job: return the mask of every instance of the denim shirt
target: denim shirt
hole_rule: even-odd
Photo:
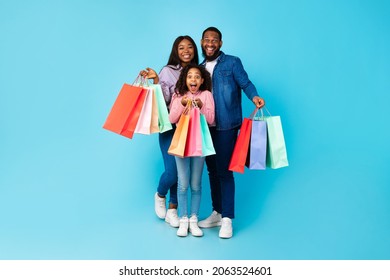
[[[212,89],[215,105],[215,118],[217,130],[229,130],[240,126],[242,122],[242,115],[241,90],[243,90],[247,97],[252,100],[254,96],[259,96],[253,83],[249,80],[248,75],[243,66],[241,60],[237,57],[224,54],[222,51],[217,59],[217,63],[214,69],[212,77]],[[200,64],[205,65],[205,61],[204,61]]]

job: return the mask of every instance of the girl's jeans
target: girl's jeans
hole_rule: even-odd
[[[188,216],[187,201],[187,192],[189,185],[191,188],[191,209],[189,214],[198,216],[200,206],[201,194],[201,185],[202,175],[205,158],[203,157],[184,157],[186,158],[175,157],[178,174],[178,201],[179,217]]]

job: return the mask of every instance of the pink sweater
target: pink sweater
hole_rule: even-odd
[[[177,94],[174,94],[171,101],[169,119],[171,123],[176,123],[178,122],[183,111],[185,107],[181,103],[181,99],[185,96],[191,99],[195,99],[198,98],[202,101],[203,105],[201,109],[200,108],[200,113],[205,115],[206,120],[209,125],[215,126],[215,109],[214,100],[211,92],[206,90],[207,91],[199,91],[193,95],[189,90],[185,95],[181,96]]]

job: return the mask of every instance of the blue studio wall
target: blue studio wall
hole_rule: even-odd
[[[181,1],[82,1],[66,0],[0,1],[0,259],[390,259],[390,178],[389,173],[390,141],[388,104],[390,100],[389,2],[364,0],[296,1],[196,1],[183,5]],[[199,43],[203,29],[216,25],[223,33],[223,51],[239,56],[271,113],[281,116],[291,166],[279,170],[251,171],[236,175],[236,218],[234,222],[234,237],[229,240],[218,239],[218,229],[205,230],[204,238],[178,238],[175,230],[154,215],[153,197],[163,166],[156,135],[136,135],[132,141],[101,128],[123,83],[132,83],[141,68],[150,67],[159,70],[167,61],[172,44],[177,35],[189,34]],[[204,173],[201,217],[206,217],[211,211],[209,184]],[[243,101],[244,114],[248,116],[254,107],[245,97]]]

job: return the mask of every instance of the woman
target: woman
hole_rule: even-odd
[[[167,65],[163,67],[158,75],[154,70],[150,68],[140,71],[140,75],[149,79],[153,79],[154,84],[160,84],[162,89],[165,100],[168,110],[175,90],[177,81],[183,68],[190,63],[194,64],[198,64],[199,60],[197,47],[193,39],[187,35],[177,37],[173,44]],[[174,156],[167,154],[175,129],[173,129],[159,134],[159,142],[160,148],[163,158],[165,171],[161,174],[155,197],[155,212],[160,219],[163,219],[173,227],[179,227],[179,220],[177,212],[177,170]],[[168,211],[166,208],[166,195],[170,192]]]

